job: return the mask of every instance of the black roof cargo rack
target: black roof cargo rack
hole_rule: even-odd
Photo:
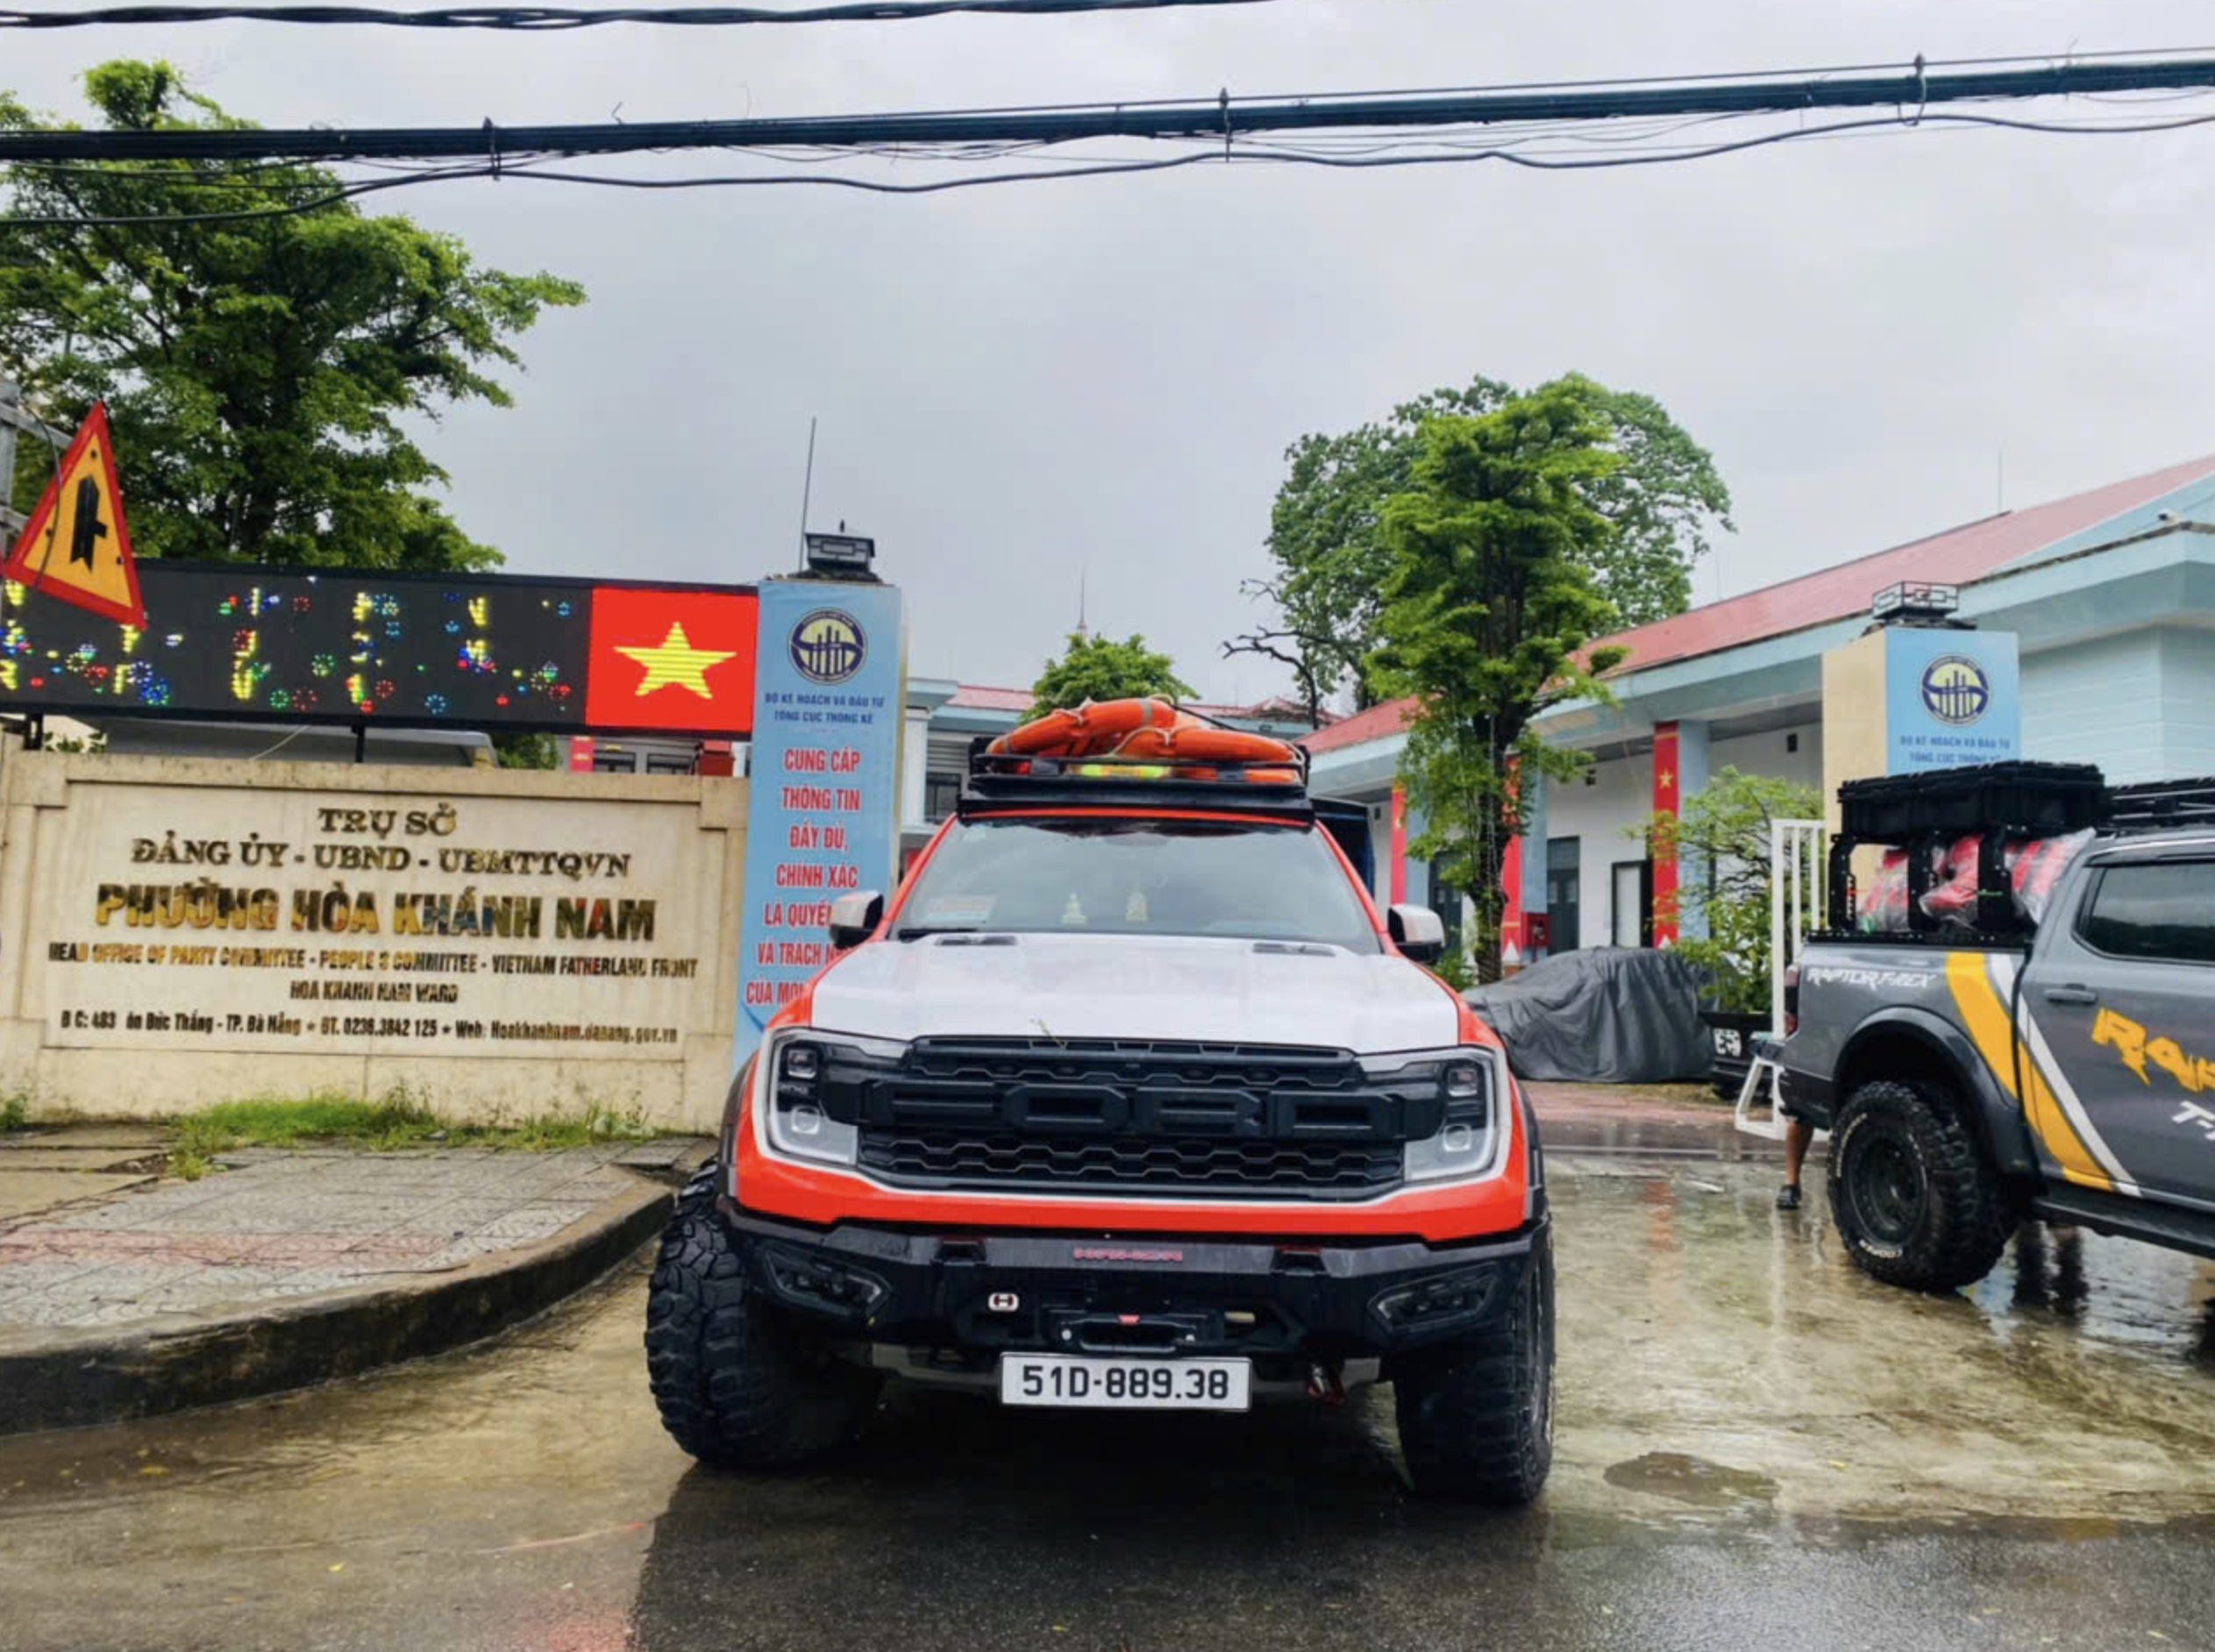
[[[2102,771],[2094,765],[2013,761],[1986,765],[1923,771],[1847,782],[1838,789],[1842,834],[1859,842],[1899,845],[1937,833],[1962,835],[1998,828],[2021,836],[2058,835],[2102,824],[2107,815],[2107,793]]]
[[[1936,851],[1972,835],[1980,838],[1973,929],[1997,937],[2020,934],[2027,925],[2011,896],[2005,848],[2010,840],[2060,837],[2090,829],[2119,836],[2200,826],[2215,831],[2215,776],[2108,787],[2097,765],[2019,761],[1922,772],[1847,782],[1838,788],[1841,830],[1831,841],[1828,876],[1832,922],[1850,932],[1857,893],[1851,867],[1853,851],[1866,844],[1905,850],[1907,937],[1927,936],[1942,927],[1922,909]],[[1887,938],[1855,934],[1855,941]]]
[[[2215,776],[2121,786],[2112,789],[2106,824],[2117,832],[2150,831],[2199,825],[2215,827]]]
[[[2101,769],[2092,765],[2012,761],[1898,774],[1847,782],[1838,788],[1841,830],[1831,843],[1828,872],[1830,909],[1836,922],[1852,925],[1857,894],[1850,864],[1853,852],[1864,844],[1912,850],[1906,857],[1908,927],[1915,934],[1929,934],[1941,927],[1921,907],[1932,874],[1930,846],[1976,834],[1980,839],[1975,929],[1994,935],[2019,934],[2025,926],[2011,896],[2004,854],[2007,839],[2060,836],[2106,823],[2110,797]]]
[[[986,737],[979,737],[972,744],[967,781],[958,801],[957,814],[964,817],[1015,809],[1129,808],[1227,812],[1282,817],[1290,822],[1311,822],[1315,814],[1306,787],[1309,759],[1304,749],[1293,747],[1300,780],[1295,782],[1248,780],[1246,770],[1281,772],[1291,765],[1285,759],[1183,761],[1102,756],[1074,758],[1055,755],[991,753]],[[1204,767],[1216,773],[1215,780],[1180,779],[1167,772],[1180,767]]]

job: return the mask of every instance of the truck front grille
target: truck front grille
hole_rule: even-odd
[[[1402,1176],[1404,1156],[1400,1145],[1123,1138],[1093,1139],[965,1134],[952,1129],[869,1129],[860,1135],[859,1164],[885,1179],[1017,1190],[1023,1186],[1112,1194],[1122,1190],[1361,1196],[1392,1187]]]
[[[918,1186],[1114,1194],[1364,1198],[1396,1186],[1403,1176],[1405,1143],[1433,1135],[1443,1121],[1443,1103],[1435,1073],[1422,1071],[1373,1079],[1346,1050],[1157,1041],[931,1038],[916,1041],[898,1060],[867,1060],[828,1041],[823,1096],[830,1116],[857,1125],[860,1166],[881,1180]]]

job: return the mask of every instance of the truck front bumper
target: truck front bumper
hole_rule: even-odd
[[[766,1301],[846,1341],[908,1349],[945,1371],[988,1370],[1004,1351],[1250,1356],[1259,1375],[1302,1371],[1312,1364],[1383,1359],[1406,1351],[1464,1338],[1513,1311],[1547,1218],[1543,1210],[1522,1230],[1481,1242],[1436,1247],[1412,1241],[1360,1244],[1084,1235],[938,1233],[850,1223],[823,1230],[749,1214],[724,1198],[718,1208],[744,1254],[751,1284]]]

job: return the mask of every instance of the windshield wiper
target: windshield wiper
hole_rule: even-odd
[[[983,926],[972,925],[930,925],[906,927],[895,931],[895,938],[904,943],[932,935],[977,933]]]

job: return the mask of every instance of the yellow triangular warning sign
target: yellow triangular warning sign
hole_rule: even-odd
[[[39,593],[143,630],[146,619],[115,467],[110,428],[103,404],[96,403],[65,454],[61,466],[0,569],[0,574]]]

